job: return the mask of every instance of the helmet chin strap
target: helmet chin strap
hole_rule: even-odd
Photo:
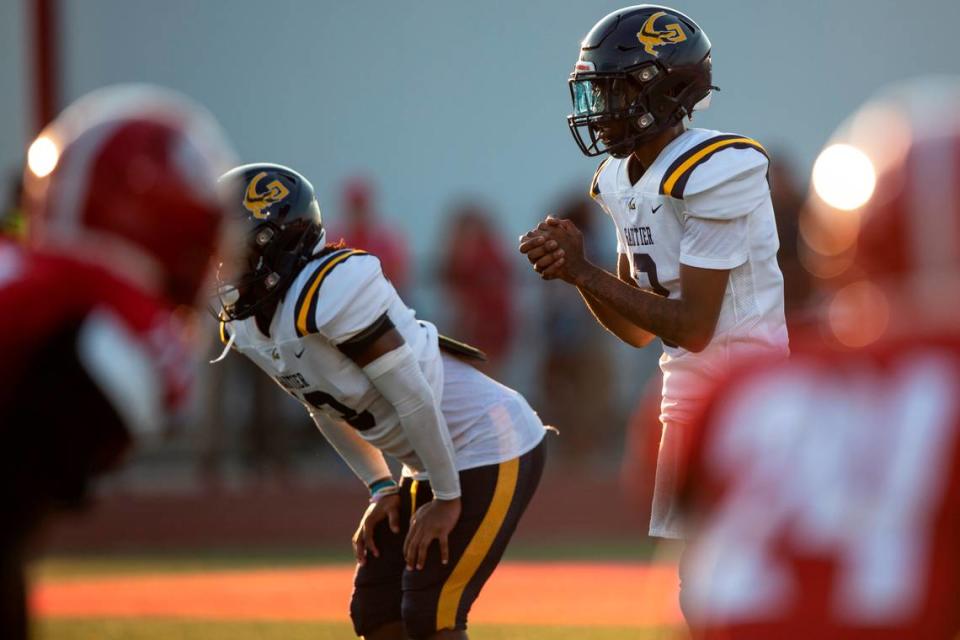
[[[321,227],[319,238],[316,243],[312,251],[312,254],[315,255],[321,252],[325,248],[326,240],[326,231],[325,227]]]
[[[218,357],[214,359],[209,361],[210,364],[215,364],[220,362],[226,358],[229,354],[230,350],[235,342],[236,338],[236,332],[230,332],[230,336],[226,344],[224,349]]]

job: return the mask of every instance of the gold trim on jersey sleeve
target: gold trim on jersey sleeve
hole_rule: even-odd
[[[717,152],[727,148],[752,148],[767,156],[767,152],[760,143],[750,138],[734,135],[724,135],[711,138],[691,148],[675,160],[666,171],[660,185],[660,193],[678,199],[682,199],[687,182],[694,169],[701,164],[705,162]]]
[[[229,339],[226,329],[226,321],[219,321],[219,336],[220,340],[224,345],[228,343]]]
[[[367,255],[367,252],[359,250],[344,250],[335,253],[318,267],[311,277],[310,282],[305,291],[298,300],[295,310],[296,327],[297,333],[301,337],[317,331],[315,315],[319,288],[332,269],[351,257],[358,255]]]

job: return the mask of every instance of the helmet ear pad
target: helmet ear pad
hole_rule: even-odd
[[[713,87],[702,82],[703,75],[693,70],[685,69],[676,69],[669,72],[658,74],[644,90],[648,110],[654,117],[659,130],[672,126],[692,114],[695,105],[708,95]]]

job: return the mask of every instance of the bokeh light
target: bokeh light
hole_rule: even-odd
[[[59,158],[59,149],[53,140],[45,136],[40,136],[30,146],[28,150],[27,159],[29,170],[36,176],[41,178],[45,177],[51,173],[57,165]]]
[[[823,150],[815,162],[812,175],[813,185],[818,196],[831,207],[842,210],[853,210],[865,205],[872,195],[876,184],[876,171],[869,157],[861,150],[853,146],[845,144],[834,144]]]
[[[855,348],[862,348],[878,340],[885,332],[889,324],[890,310],[886,294],[876,285],[867,281],[858,281],[843,288],[835,294],[829,306],[828,313],[829,326],[836,339],[845,346]]]

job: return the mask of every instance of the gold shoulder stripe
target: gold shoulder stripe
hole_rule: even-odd
[[[299,336],[304,336],[317,331],[316,322],[316,308],[318,297],[318,291],[324,280],[333,268],[351,257],[358,255],[367,255],[366,251],[346,249],[335,253],[319,266],[311,278],[310,283],[306,288],[300,298],[295,309],[296,329]]]
[[[705,162],[717,152],[727,148],[752,148],[767,156],[766,152],[762,145],[753,139],[734,135],[724,135],[709,139],[693,147],[674,161],[666,171],[660,185],[660,193],[678,199],[682,199],[687,181],[695,168]]]
[[[466,586],[474,576],[489,552],[506,517],[515,493],[519,472],[519,457],[499,464],[497,480],[491,502],[482,520],[459,560],[442,587],[437,608],[436,629],[455,628],[458,609]]]
[[[591,184],[589,194],[595,200],[600,194],[599,185],[599,177],[610,158],[609,156],[600,163],[594,175]]]

